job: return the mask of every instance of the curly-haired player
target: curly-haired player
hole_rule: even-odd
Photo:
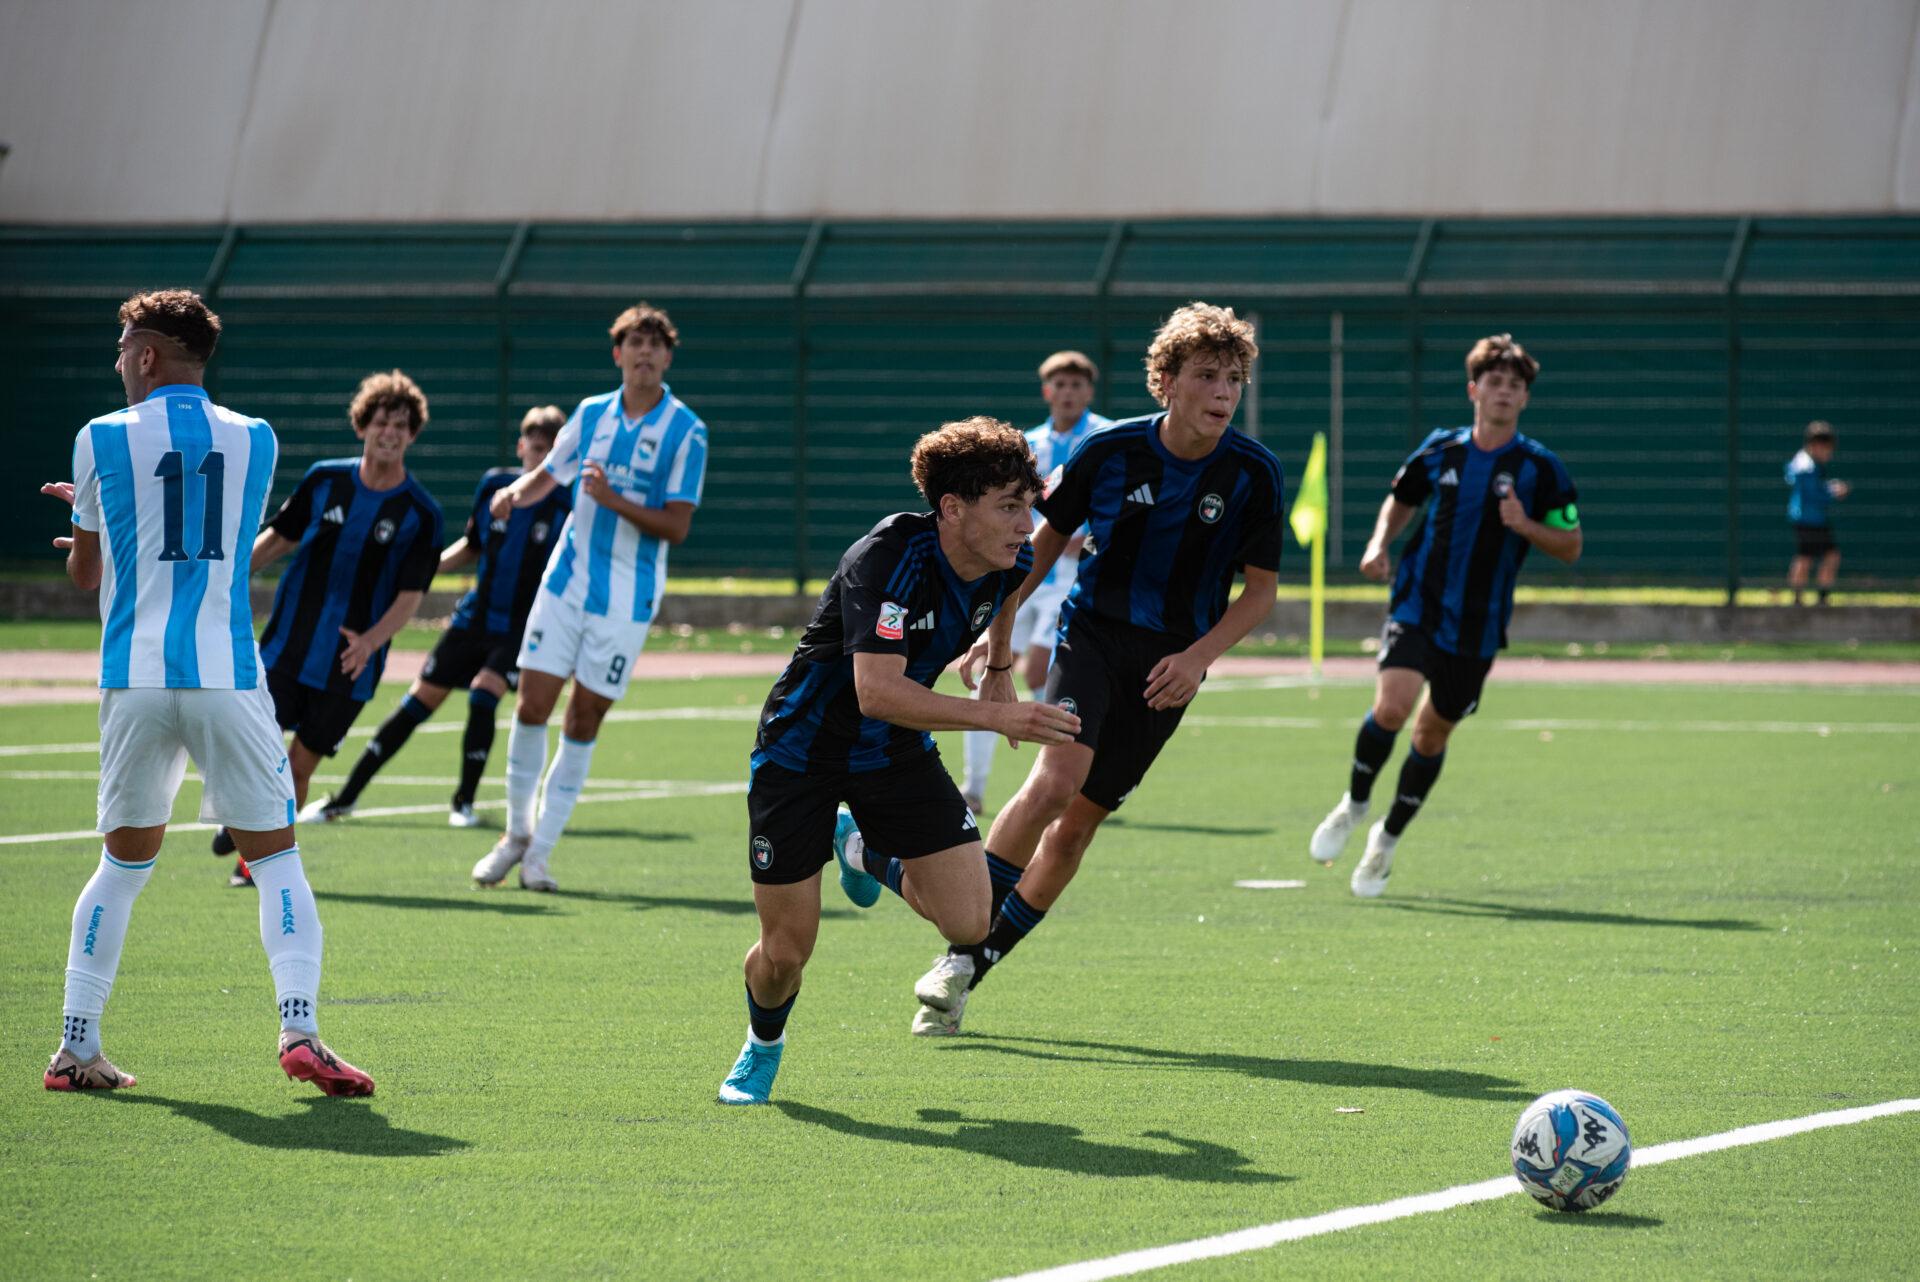
[[[890,515],[846,551],[790,661],[764,705],[751,762],[748,856],[761,934],[744,961],[750,1029],[739,1058],[718,1092],[723,1104],[766,1103],[784,1048],[784,1029],[819,929],[821,871],[838,856],[842,888],[861,907],[873,904],[883,882],[957,945],[977,946],[989,932],[990,886],[976,822],[940,759],[930,731],[979,728],[1043,743],[1065,743],[1079,728],[1077,717],[1045,703],[985,702],[934,693],[931,685],[1009,605],[1033,564],[1031,505],[1040,485],[1025,437],[1008,423],[972,417],[923,436],[912,453],[912,475],[931,511]],[[873,839],[874,851],[857,838],[855,823]]]

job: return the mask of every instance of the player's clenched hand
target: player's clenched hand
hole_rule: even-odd
[[[1145,696],[1148,707],[1155,710],[1183,707],[1195,696],[1206,673],[1206,665],[1201,658],[1185,651],[1162,658],[1150,671]]]
[[[1072,741],[1081,728],[1078,716],[1054,704],[1035,701],[995,705],[1000,730],[1011,743],[1030,741],[1042,744],[1060,744]]]
[[[1530,520],[1522,503],[1515,493],[1510,491],[1500,499],[1498,512],[1503,525],[1510,529],[1518,531],[1528,524]]]
[[[1358,567],[1365,578],[1378,582],[1386,582],[1390,576],[1390,557],[1385,547],[1370,544],[1366,550]]]
[[[379,648],[365,634],[342,627],[340,631],[348,643],[342,652],[340,660],[341,672],[351,678],[358,678]]]
[[[488,507],[490,515],[495,519],[504,520],[510,517],[514,509],[514,497],[512,493],[513,485],[503,487],[495,492],[489,501]]]
[[[972,690],[977,689],[981,681],[975,674],[990,662],[989,658],[990,642],[986,635],[981,635],[963,656],[958,668],[960,678],[967,689]]]
[[[40,492],[60,499],[71,506],[74,502],[75,488],[71,482],[50,482],[42,485]],[[73,539],[69,537],[56,537],[51,541],[58,550],[69,551],[73,548]]]
[[[606,503],[614,492],[603,468],[599,463],[589,461],[582,466],[582,486],[590,497],[598,503]]]

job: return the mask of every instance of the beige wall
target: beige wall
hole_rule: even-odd
[[[0,218],[17,221],[112,222],[599,218],[1517,213],[1888,212],[1920,210],[1920,0],[1186,0],[544,0],[0,0],[0,136],[13,150],[0,173]]]

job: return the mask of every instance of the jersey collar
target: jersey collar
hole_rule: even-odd
[[[618,424],[623,427],[631,425],[637,428],[643,428],[657,421],[674,400],[670,385],[663,381],[661,389],[661,398],[654,407],[638,419],[629,419],[625,414],[623,400],[623,388],[615,388],[610,406],[615,412]]]
[[[149,401],[169,397],[192,397],[204,400],[210,399],[204,387],[192,384],[170,384],[153,389],[145,399]]]

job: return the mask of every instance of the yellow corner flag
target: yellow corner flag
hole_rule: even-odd
[[[1310,665],[1315,676],[1321,672],[1324,650],[1324,591],[1325,547],[1329,507],[1326,477],[1326,445],[1324,433],[1316,432],[1295,503],[1290,514],[1291,527],[1298,542],[1309,549],[1310,567]]]

